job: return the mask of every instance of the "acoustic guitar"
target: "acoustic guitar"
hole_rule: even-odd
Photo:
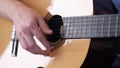
[[[57,36],[66,41],[62,44],[60,44],[60,47],[56,49],[51,52],[50,56],[36,55],[34,55],[26,51],[21,48],[20,43],[19,45],[18,52],[18,56],[16,57],[11,57],[12,41],[9,40],[11,40],[12,26],[12,22],[2,18],[0,19],[0,23],[3,25],[0,25],[0,31],[2,34],[0,37],[1,38],[0,42],[1,46],[0,45],[1,50],[0,57],[0,68],[9,68],[7,67],[16,68],[35,68],[39,67],[52,68],[80,68],[80,67],[84,61],[85,58],[87,54],[89,48],[90,38],[95,38],[112,37],[116,37],[120,36],[120,27],[117,26],[120,26],[119,16],[118,14],[110,15],[92,15],[93,13],[93,1],[91,0],[45,0],[35,0],[37,1],[31,0],[20,0],[28,6],[34,9],[40,13],[45,18],[48,14],[50,11],[51,15],[57,15],[55,16],[51,16],[51,19],[49,19],[48,24],[49,26],[49,22],[52,26],[55,23],[59,24],[59,22],[61,23],[62,21],[62,29],[61,27],[59,31],[60,35],[61,36]],[[42,44],[40,43],[36,40],[41,47]]]

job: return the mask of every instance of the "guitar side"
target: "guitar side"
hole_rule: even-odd
[[[53,51],[50,56],[51,60],[46,62],[48,62],[48,64],[43,67],[50,68],[79,68],[82,64],[85,58],[89,47],[90,39],[68,39],[70,40],[66,40],[66,41],[61,47],[56,50]],[[48,1],[42,0],[35,0],[37,1],[29,0],[20,0],[24,3],[32,8],[36,10],[41,14],[44,18],[48,12],[48,11],[52,13],[54,16],[54,14],[58,14],[62,16],[76,16],[91,15],[92,13],[92,9],[93,11],[92,6],[93,8],[92,4],[92,0],[91,1],[89,0],[84,0],[84,2],[83,2],[80,0],[70,0],[72,1],[66,0],[46,0]],[[29,61],[25,61],[28,59],[28,60],[31,59],[31,60],[35,58],[38,59],[47,58],[42,56],[40,56],[36,58],[36,56],[31,55],[29,56],[33,56],[32,58],[28,56],[27,57],[27,59],[26,56],[23,56],[21,52],[25,52],[24,55],[30,55],[28,54],[30,53],[23,51],[25,50],[19,49],[18,53],[18,57],[11,62],[11,63],[16,61],[21,61],[20,59],[26,58],[23,62],[27,64],[26,67],[33,68],[34,66],[33,67],[29,67],[29,66],[33,66],[27,63],[31,63]],[[8,30],[7,33],[7,39],[9,40],[4,42],[6,43],[5,45],[9,44],[7,43],[9,42],[12,28],[11,27],[12,27],[12,23],[9,23],[11,22],[5,20],[8,26],[9,24],[10,26],[10,27],[5,29],[4,29],[5,31]],[[3,57],[11,54],[6,54],[6,52],[3,52],[3,54],[1,54],[0,65],[2,64],[2,61],[7,62],[9,62],[9,60],[7,60]],[[39,67],[40,63],[42,62],[40,61],[34,61],[36,62],[32,61],[35,63],[32,63],[33,65],[36,64],[38,63],[39,65],[34,67]],[[89,7],[86,6],[86,10],[85,8],[84,10],[85,6],[82,4],[85,3],[88,2],[88,5]],[[6,26],[6,24],[4,25],[5,24],[1,25],[0,26]],[[68,2],[70,2],[70,5],[68,5]],[[81,8],[84,8],[80,10],[77,10]],[[4,21],[2,20],[4,19],[0,20],[0,22]],[[1,38],[2,41],[5,38]],[[18,64],[19,66],[16,67],[20,67],[20,65],[21,64]],[[7,48],[6,49],[10,49],[11,47]],[[2,29],[4,28],[2,27],[0,27]],[[13,57],[9,57],[10,59]],[[72,3],[73,5],[73,6],[71,5]],[[91,6],[91,7],[89,6],[90,4]],[[3,36],[5,36],[4,33]],[[0,43],[1,45],[2,43],[2,42]],[[11,52],[12,51],[8,52],[11,53]],[[21,54],[22,56],[22,57],[20,56]],[[10,63],[8,64],[9,66],[10,64]],[[15,63],[11,64],[14,65],[14,64]],[[2,31],[4,31],[2,30],[0,30]],[[6,51],[8,50],[4,50]],[[5,64],[7,65],[7,63]],[[81,4],[78,4],[79,3]],[[71,8],[68,8],[69,7]]]

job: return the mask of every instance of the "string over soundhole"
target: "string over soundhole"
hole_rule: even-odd
[[[46,36],[48,40],[52,45],[53,46],[53,50],[61,46],[60,44],[60,46],[56,44],[62,43],[60,42],[62,41],[61,38],[62,40],[61,35],[61,29],[63,25],[63,24],[61,16],[57,15],[55,15],[51,17],[47,22],[48,25],[51,30],[52,28],[53,34],[51,35],[46,35]]]

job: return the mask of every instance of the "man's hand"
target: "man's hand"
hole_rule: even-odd
[[[34,10],[26,6],[22,3],[20,1],[16,1],[16,3],[14,0],[10,2],[10,7],[12,4],[12,8],[11,9],[7,6],[9,8],[5,8],[10,10],[10,15],[9,12],[6,12],[6,14],[8,14],[8,15],[8,19],[9,17],[14,23],[16,31],[17,37],[21,44],[23,48],[24,49],[34,54],[38,54],[47,55],[51,50],[51,46],[47,40],[45,36],[45,34],[52,34],[52,30],[50,30],[46,23],[43,19],[41,15],[39,14]],[[37,45],[35,41],[34,36],[46,47],[46,51],[44,51]]]

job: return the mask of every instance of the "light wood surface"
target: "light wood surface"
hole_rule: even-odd
[[[52,52],[50,56],[46,57],[40,55],[40,56],[33,55],[29,53],[22,49],[20,45],[19,46],[18,53],[18,57],[14,58],[10,56],[11,47],[11,43],[9,42],[11,37],[10,38],[11,34],[12,26],[12,22],[8,21],[9,20],[0,19],[0,56],[1,54],[0,63],[0,68],[4,67],[19,68],[33,68],[41,66],[48,68],[79,68],[82,64],[85,58],[89,47],[90,39],[72,39],[66,40],[66,41],[63,45],[63,46],[56,50]],[[77,16],[92,15],[93,10],[92,1],[93,0],[20,0],[28,6],[36,10],[44,17],[48,12],[48,11],[53,14],[58,14],[64,17],[65,16]],[[18,63],[15,63],[16,62]]]
[[[0,56],[1,56],[3,52],[4,52],[6,48],[9,43],[11,37],[12,23],[11,21],[1,18],[0,19]]]

